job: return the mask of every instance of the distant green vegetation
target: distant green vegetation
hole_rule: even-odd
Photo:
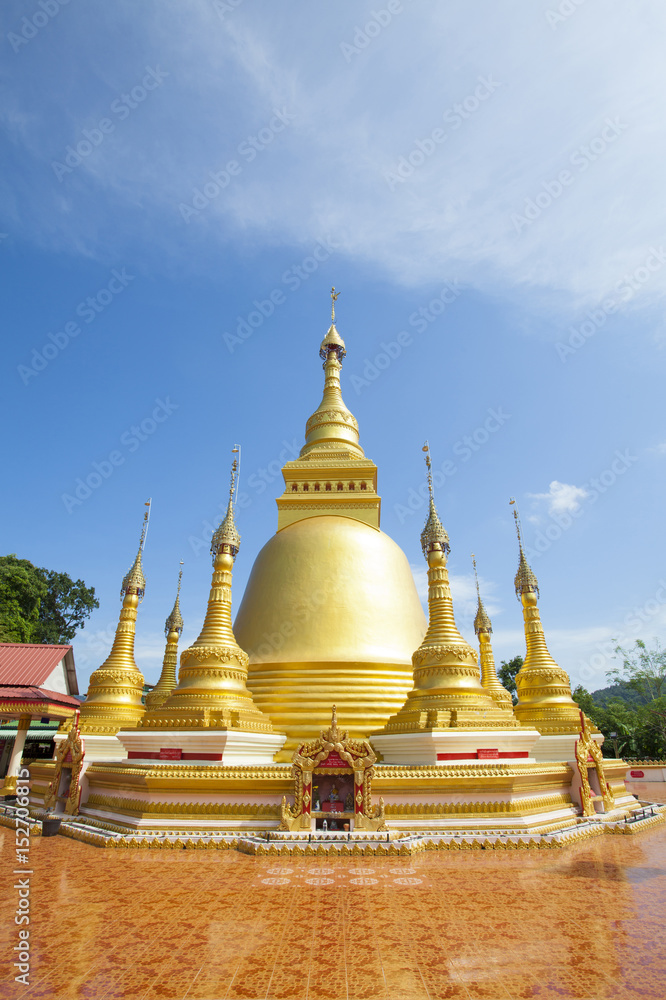
[[[65,573],[36,567],[29,561],[11,554],[0,557],[0,642],[21,643],[69,644],[95,608],[100,607],[93,587],[88,588],[81,579],[74,581]]]
[[[573,691],[573,699],[606,737],[603,747],[604,757],[620,756],[631,759],[666,759],[666,652],[656,639],[650,649],[643,640],[637,640],[632,650],[626,650],[619,646],[615,648],[622,665],[608,672],[608,677],[616,683],[591,693],[580,685]]]

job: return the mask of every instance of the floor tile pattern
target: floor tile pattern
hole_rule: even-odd
[[[30,987],[13,983],[12,948],[16,944],[13,831],[0,827],[3,872],[9,892],[2,891],[0,997],[10,1000],[271,1000],[554,1000],[625,1000],[666,996],[666,832],[662,828],[634,837],[604,836],[558,852],[433,852],[403,859],[255,859],[233,852],[104,851],[64,838],[37,839],[31,848],[32,963]],[[631,790],[653,800],[666,798],[655,786],[635,785]]]

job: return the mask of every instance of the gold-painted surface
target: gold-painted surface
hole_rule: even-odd
[[[593,793],[590,786],[588,768],[593,767],[596,772],[603,804],[605,811],[611,811],[615,806],[615,797],[612,789],[606,778],[601,750],[591,734],[590,721],[583,712],[579,710],[580,730],[580,736],[576,743],[575,749],[577,766],[581,779],[581,795],[583,816],[597,815],[593,799]]]
[[[481,683],[483,687],[491,696],[499,707],[508,712],[513,712],[513,700],[511,695],[500,682],[496,670],[491,640],[492,626],[491,620],[481,598],[475,555],[472,555],[477,594],[477,610],[474,622],[474,629],[479,641],[481,673]]]
[[[77,712],[73,725],[66,739],[59,742],[56,748],[54,757],[55,763],[54,774],[44,798],[44,805],[47,810],[56,807],[63,769],[67,768],[71,770],[71,775],[68,792],[64,809],[65,814],[73,815],[78,812],[81,793],[80,783],[84,756],[84,745],[80,735],[79,722],[79,713]]]
[[[536,728],[542,735],[575,734],[580,730],[579,708],[572,698],[569,676],[553,659],[547,647],[538,607],[536,593],[531,589],[521,594],[527,651],[524,663],[516,677],[518,702],[514,708],[515,715],[522,725]],[[591,731],[599,732],[594,724]]]
[[[400,548],[385,534],[346,516],[322,516],[300,521],[275,534],[257,556],[234,626],[237,639],[250,655],[248,684],[257,705],[271,717],[276,728],[287,733],[287,744],[278,759],[288,761],[300,742],[314,739],[327,724],[331,703],[336,703],[354,738],[365,738],[399,708],[412,684],[411,654],[424,636],[425,621],[408,562]]]
[[[121,730],[136,727],[145,710],[142,702],[144,679],[135,662],[134,655],[135,632],[138,606],[145,594],[145,579],[142,567],[142,555],[150,512],[150,501],[147,501],[144,515],[138,551],[132,567],[124,577],[121,588],[122,608],[111,651],[103,664],[91,675],[86,699],[81,706],[80,729],[82,734],[95,734],[114,735]],[[73,725],[70,719],[60,727],[60,732],[69,732]]]
[[[526,559],[523,547],[520,520],[517,510],[514,506],[514,516],[519,546],[519,565],[514,582],[516,593],[522,604],[526,642],[526,658],[516,678],[518,701],[513,711],[522,725],[535,728],[543,735],[578,734],[580,727],[579,707],[572,698],[569,676],[553,659],[547,647],[538,607],[539,588],[537,579]],[[592,731],[599,733],[598,729],[592,723]]]
[[[234,522],[233,499],[236,465],[235,460],[227,514],[212,539],[213,573],[206,615],[201,632],[194,644],[182,653],[178,684],[162,705],[147,711],[140,725],[141,729],[198,729],[202,728],[231,729],[261,733],[273,733],[271,720],[257,708],[246,685],[248,656],[236,641],[231,620],[232,574],[234,560],[241,540]]]
[[[292,771],[294,778],[294,803],[288,806],[286,796],[282,799],[280,830],[309,830],[311,825],[310,802],[310,790],[313,784],[313,774],[328,773],[333,769],[321,768],[332,752],[348,763],[348,769],[337,768],[335,773],[353,773],[356,792],[355,830],[382,831],[386,830],[384,819],[384,800],[380,798],[378,807],[372,804],[372,781],[377,757],[368,741],[350,739],[347,732],[338,729],[336,707],[332,706],[331,725],[321,732],[318,739],[300,745],[292,757]],[[344,813],[335,815],[341,817]]]
[[[455,728],[472,728],[482,730],[501,728],[516,728],[519,724],[513,715],[498,705],[492,696],[481,685],[475,652],[458,631],[455,621],[447,569],[448,537],[439,519],[434,501],[430,471],[430,453],[427,457],[430,495],[429,513],[421,536],[422,546],[428,565],[428,594],[429,616],[428,630],[420,646],[413,655],[414,685],[400,711],[388,721],[381,733],[410,733]]]
[[[145,703],[147,710],[152,710],[161,706],[173,691],[177,684],[178,642],[184,627],[184,623],[179,603],[179,599],[182,577],[182,562],[179,574],[177,594],[173,608],[166,620],[165,625],[166,644],[161,674],[157,684],[146,696]]]

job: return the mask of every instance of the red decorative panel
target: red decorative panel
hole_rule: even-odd
[[[180,760],[183,756],[182,749],[178,748],[161,748],[157,759],[164,760]]]
[[[631,770],[629,775],[633,778],[640,778],[644,777],[644,771],[640,770]]]
[[[477,759],[499,759],[499,753],[498,749],[491,749],[481,748],[477,750]]]

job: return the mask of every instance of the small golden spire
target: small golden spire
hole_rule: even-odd
[[[120,593],[121,601],[129,591],[137,594],[140,603],[142,601],[145,591],[145,578],[142,567],[142,553],[144,548],[150,516],[152,498],[150,498],[144,505],[146,509],[144,513],[139,546],[137,555],[132,566],[123,579]]]
[[[183,562],[181,559],[178,579],[177,594],[173,608],[165,622],[165,635],[167,640],[163,660],[161,675],[156,685],[146,696],[145,701],[146,709],[149,711],[159,707],[164,703],[176,686],[178,640],[184,628],[184,624],[179,604],[179,596],[181,587]]]
[[[81,733],[114,735],[122,729],[135,728],[145,711],[142,699],[144,679],[135,662],[134,650],[137,610],[145,591],[145,579],[142,568],[141,559],[146,537],[150,513],[151,500],[146,501],[138,553],[133,564],[123,579],[121,590],[122,607],[111,651],[102,665],[91,675],[86,699],[81,707]]]
[[[474,622],[474,629],[479,641],[481,676],[481,685],[493,699],[498,707],[511,714],[513,710],[513,701],[511,695],[501,684],[497,675],[491,642],[492,624],[481,598],[476,561],[474,554],[472,556],[478,601],[476,616]]]
[[[426,457],[430,498],[430,511],[420,540],[428,566],[428,628],[420,646],[413,654],[414,686],[399,712],[390,718],[379,735],[402,732],[417,732],[462,726],[486,729],[501,727],[517,727],[518,723],[497,705],[490,691],[485,691],[481,684],[476,653],[459,632],[455,621],[447,565],[447,556],[450,550],[449,538],[439,519],[434,501],[429,446],[427,442],[423,446]]]
[[[234,498],[237,482],[239,466],[239,458],[235,457],[232,463],[228,505],[226,515],[212,537],[210,549],[214,564],[218,552],[224,544],[228,546],[234,560],[240,548],[241,537],[236,527],[234,519]],[[231,454],[240,456],[240,446],[234,445]]]
[[[184,561],[180,560],[180,569],[178,578],[177,593],[174,605],[172,610],[165,622],[165,635],[172,631],[177,631],[179,636],[183,633],[184,624],[179,603],[179,599],[183,570]]]
[[[474,553],[471,557],[473,564],[478,602],[476,616],[474,620],[474,626],[475,634],[478,636],[480,632],[484,632],[488,634],[492,633],[492,626],[491,621],[483,603],[480,594],[477,566]]]
[[[334,285],[331,289],[331,321],[333,325],[335,322],[335,303],[338,298],[340,293],[336,291]]]
[[[519,514],[517,506],[514,506],[513,514],[519,546],[519,565],[514,582],[517,597],[520,600],[523,594],[529,592],[534,592],[539,597],[539,590],[537,578],[528,563],[523,549],[522,530]],[[515,498],[510,498],[510,505],[516,505]]]
[[[421,544],[424,557],[428,561],[428,552],[432,551],[434,545],[438,544],[442,551],[448,555],[450,551],[449,537],[439,518],[434,499],[432,472],[432,465],[428,441],[426,441],[422,449],[426,454],[427,477],[429,494],[429,511],[421,537]]]
[[[572,698],[569,675],[554,660],[548,649],[538,607],[539,588],[536,576],[527,562],[523,548],[520,520],[514,498],[510,498],[510,505],[514,505],[514,517],[520,552],[519,566],[515,579],[515,589],[523,608],[526,654],[524,662],[516,677],[518,701],[514,708],[514,713],[522,725],[534,727],[544,736],[578,733],[580,724],[579,709]]]

